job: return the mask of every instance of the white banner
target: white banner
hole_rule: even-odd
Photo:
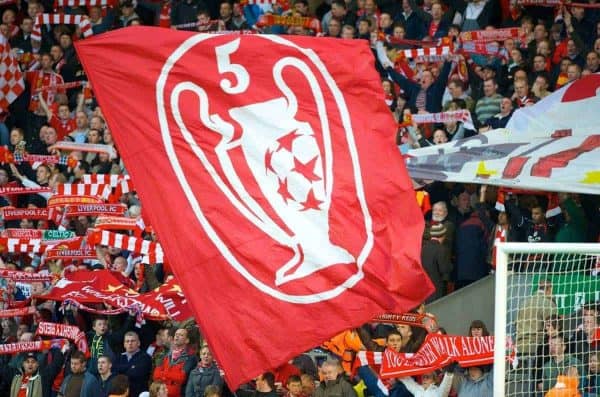
[[[551,191],[561,191],[600,194],[600,127],[598,123],[598,112],[600,108],[600,74],[594,74],[577,81],[559,90],[533,106],[517,110],[505,129],[495,130],[457,141],[410,151],[407,156],[407,166],[412,179],[433,180],[488,184]]]

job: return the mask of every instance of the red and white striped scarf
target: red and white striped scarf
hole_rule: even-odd
[[[81,143],[77,143],[68,141],[58,141],[51,147],[54,149],[72,151],[77,151],[99,153],[104,153],[108,154],[111,159],[116,158],[117,154],[114,147],[110,145],[102,144]]]
[[[67,248],[62,247],[58,248],[50,248],[46,250],[46,260],[52,260],[59,259],[64,260],[69,259],[73,260],[74,259],[80,260],[91,259],[97,259],[97,254],[95,249],[89,247],[79,248]]]
[[[419,57],[436,56],[452,55],[454,50],[452,45],[445,45],[439,46],[425,48],[421,48],[400,50],[398,53],[406,58],[411,58],[415,59]]]
[[[483,41],[487,42],[492,41],[503,41],[510,38],[517,39],[523,36],[522,30],[519,28],[505,28],[501,29],[485,30],[480,30],[463,32],[459,35],[462,42],[477,40],[478,41]]]
[[[122,180],[130,179],[129,175],[115,174],[85,174],[81,177],[84,184],[108,184],[113,188],[117,186]]]
[[[415,114],[411,116],[411,120],[416,123],[419,124],[446,123],[444,122],[463,122],[467,128],[474,128],[471,115],[469,110],[465,109],[460,110],[436,113],[419,114]]]
[[[62,348],[66,344],[67,340],[65,339],[51,339],[53,340],[48,340],[25,342],[20,342],[4,344],[0,344],[0,354],[14,354],[23,352],[36,351],[48,350],[52,347],[57,347]]]
[[[79,25],[81,31],[84,37],[90,37],[93,33],[91,24],[87,16],[82,15],[60,14],[61,13],[53,14],[43,13],[45,14],[38,14],[35,20],[32,32],[31,33],[31,39],[38,42],[42,41],[41,26],[45,24],[68,24],[66,25],[74,24]]]
[[[138,220],[133,218],[113,216],[99,216],[96,220],[94,227],[101,230],[122,230],[143,231],[143,221]]]
[[[40,186],[38,187],[32,187],[10,186],[2,186],[0,189],[0,195],[18,195],[22,194],[43,193],[48,193],[52,192],[52,188]]]
[[[123,249],[138,254],[146,255],[148,263],[162,263],[164,260],[164,255],[163,250],[160,244],[139,238],[133,237],[118,233],[111,232],[106,230],[94,230],[88,233],[87,240],[88,244],[93,246],[98,244],[111,247]]]
[[[2,219],[7,220],[13,220],[28,219],[33,220],[48,219],[48,208],[19,208],[5,207],[1,209]]]
[[[0,278],[3,278],[13,280],[17,282],[24,282],[28,283],[37,282],[45,282],[54,280],[55,276],[51,274],[34,273],[14,270],[6,269],[0,269]]]
[[[74,341],[78,348],[78,350],[86,354],[89,352],[88,346],[85,333],[76,326],[70,325],[46,322],[39,322],[36,332],[36,335],[47,336],[52,336],[64,338]]]
[[[63,214],[65,217],[84,216],[93,216],[106,215],[123,216],[128,208],[123,204],[110,204],[102,203],[100,204],[87,204],[67,205]]]
[[[54,8],[63,7],[86,7],[97,6],[106,7],[108,6],[113,7],[117,5],[117,0],[55,0],[54,4]]]
[[[81,195],[92,196],[98,196],[106,200],[110,195],[112,191],[111,186],[107,184],[70,184],[66,183],[57,185],[56,190],[56,194],[61,195],[68,195],[77,196]]]
[[[284,16],[275,15],[271,14],[264,14],[259,17],[256,25],[261,27],[265,26],[269,26],[278,25],[289,27],[302,27],[306,29],[310,29],[318,33],[321,32],[321,25],[320,21],[316,18],[306,17]]]
[[[113,195],[117,200],[124,194],[134,190],[132,182],[128,175],[99,174],[84,174],[82,179],[84,184],[91,184],[95,183],[104,184],[108,184],[116,190]]]
[[[28,306],[26,307],[14,309],[5,309],[1,311],[0,312],[0,318],[7,318],[16,317],[27,316],[35,314],[36,310],[36,308],[32,306]]]
[[[69,82],[52,86],[46,86],[38,88],[34,91],[34,93],[38,93],[44,91],[53,91],[55,92],[59,90],[64,90],[73,88],[78,87],[84,84],[86,82],[84,81],[72,81],[74,82]]]
[[[31,253],[40,254],[46,251],[47,246],[43,244],[41,239],[21,239],[0,237],[0,245],[5,248],[5,252],[12,253]]]

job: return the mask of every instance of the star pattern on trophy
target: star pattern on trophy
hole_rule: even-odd
[[[296,129],[276,140],[266,152],[264,156],[264,165],[266,174],[277,178],[277,193],[287,205],[294,205],[299,211],[322,210],[321,206],[324,201],[323,175],[321,154],[314,136]]]

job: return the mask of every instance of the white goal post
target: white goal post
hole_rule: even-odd
[[[496,247],[495,304],[495,317],[494,332],[495,338],[494,361],[494,397],[517,396],[526,395],[522,392],[511,392],[512,385],[507,388],[507,378],[512,368],[506,361],[506,346],[507,336],[515,339],[515,325],[519,305],[535,293],[534,284],[543,279],[555,279],[572,286],[572,294],[561,292],[552,298],[559,301],[559,309],[561,304],[565,311],[584,303],[599,303],[600,291],[600,276],[597,272],[600,264],[600,243],[498,243]],[[539,371],[540,368],[526,367],[526,371]],[[527,379],[528,385],[539,386],[533,380]],[[523,372],[527,376],[530,372]],[[517,351],[517,357],[521,354]]]

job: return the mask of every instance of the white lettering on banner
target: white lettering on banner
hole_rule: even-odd
[[[178,308],[172,298],[164,298],[162,294],[158,294],[155,300],[163,305],[165,309],[172,319],[182,313],[178,310],[172,311],[170,310]]]
[[[94,297],[108,302],[112,305],[122,308],[131,308],[137,306],[141,308],[141,312],[152,316],[160,316],[160,311],[156,308],[149,306],[138,300],[131,297],[127,297],[119,295],[113,294],[108,295],[101,292],[93,288],[85,285],[82,289],[83,292]]]

